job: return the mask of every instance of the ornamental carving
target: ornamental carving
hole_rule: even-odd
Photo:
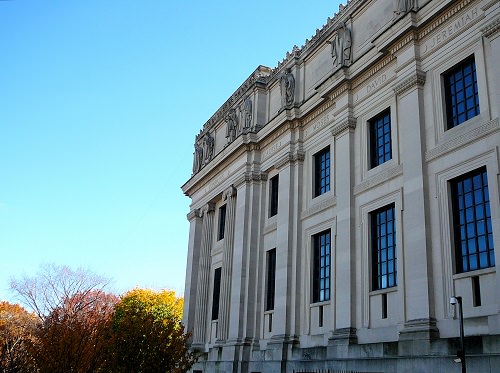
[[[412,10],[416,10],[417,8],[417,0],[394,0],[394,14],[398,16],[401,16],[406,14]]]
[[[197,139],[194,145],[195,149],[193,159],[193,174],[198,172],[206,164],[213,158],[215,141],[214,137],[208,131],[201,139]]]
[[[351,65],[352,61],[352,42],[351,31],[343,21],[336,30],[336,33],[332,41],[328,42],[331,44],[331,53],[333,60],[333,65],[335,69],[343,67],[347,67]]]
[[[280,80],[281,100],[282,108],[288,108],[294,105],[295,97],[295,80],[294,76],[291,72],[291,68],[287,68],[284,74],[281,76]]]
[[[243,124],[243,132],[247,132],[251,129],[252,125],[252,100],[248,97],[246,97],[243,102],[242,106]]]
[[[225,120],[227,124],[226,130],[226,134],[227,142],[230,143],[235,140],[238,134],[239,130],[239,122],[237,113],[235,108],[231,108],[228,113]]]

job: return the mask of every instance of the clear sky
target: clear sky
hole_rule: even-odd
[[[167,288],[183,294],[189,225],[186,218],[190,201],[179,189],[191,176],[194,137],[211,116],[260,64],[274,68],[296,44],[301,46],[338,11],[338,1],[312,0],[302,2],[275,0],[232,1],[112,0],[9,0],[0,2],[0,300],[15,300],[9,290],[9,278],[37,274],[40,264],[49,263],[81,267],[113,279],[112,290],[119,294],[134,287]]]

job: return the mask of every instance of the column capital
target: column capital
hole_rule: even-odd
[[[414,74],[405,79],[393,87],[394,93],[395,91],[396,96],[400,95],[406,92],[414,87],[421,87],[425,84],[426,78],[426,73],[418,69]]]
[[[207,204],[203,206],[200,210],[200,215],[203,216],[209,213],[213,213],[215,210],[215,203],[211,202],[208,202]]]
[[[225,201],[230,197],[236,196],[237,191],[235,187],[232,185],[222,193],[222,200]]]
[[[190,221],[191,221],[196,218],[200,218],[202,217],[201,210],[199,209],[192,209],[187,215],[187,220]]]

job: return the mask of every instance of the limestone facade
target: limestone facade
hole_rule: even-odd
[[[201,355],[192,372],[208,372],[459,372],[461,364],[454,362],[459,345],[458,307],[450,305],[450,296],[462,296],[463,302],[466,360],[470,372],[495,372],[500,365],[500,279],[496,271],[500,242],[500,3],[495,0],[350,0],[300,48],[295,46],[275,68],[259,66],[202,128],[196,137],[192,176],[181,188],[191,200],[189,243],[185,293],[184,325],[192,334],[192,348]]]

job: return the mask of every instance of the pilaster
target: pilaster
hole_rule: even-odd
[[[208,305],[208,289],[210,274],[210,254],[212,242],[212,237],[215,206],[213,203],[209,203],[200,210],[203,217],[202,236],[200,248],[198,271],[198,280],[196,296],[196,309],[192,348],[204,350],[204,346],[206,342],[206,332],[208,327],[207,323]]]
[[[219,330],[218,329],[217,341],[225,341],[228,337],[230,311],[231,293],[231,284],[234,242],[235,217],[236,203],[236,190],[233,185],[223,193],[222,197],[226,204],[225,238],[224,238],[221,282],[220,301]]]

